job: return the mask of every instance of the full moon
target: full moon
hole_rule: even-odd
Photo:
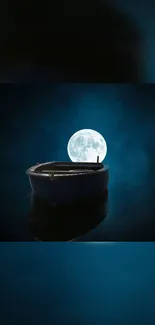
[[[78,131],[72,135],[68,142],[67,149],[68,155],[72,162],[97,162],[97,156],[99,156],[99,162],[103,161],[107,153],[107,145],[105,140],[101,134],[96,131],[89,129],[83,129]]]

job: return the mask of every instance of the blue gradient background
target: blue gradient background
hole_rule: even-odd
[[[52,160],[69,161],[67,150],[67,144],[71,135],[79,129],[88,128],[94,129],[102,134],[106,139],[108,150],[104,163],[110,166],[110,187],[123,187],[128,189],[138,186],[151,186],[155,186],[155,173],[154,169],[155,157],[154,145],[155,133],[154,123],[155,111],[155,84],[149,84],[117,85],[111,84],[53,84],[40,86],[28,85],[0,85],[0,101],[2,116],[1,138],[2,144],[1,166],[7,168],[11,190],[14,185],[15,179],[21,196],[25,196],[29,187],[28,180],[25,174],[27,168],[39,162],[51,161]],[[7,184],[3,189],[7,194],[9,190]],[[1,177],[8,177],[4,173]]]
[[[1,300],[0,304],[1,320],[1,324],[24,324],[44,324],[49,325],[66,324],[108,324],[129,325],[146,324],[153,325],[155,321],[155,312],[154,308],[155,292],[155,261],[154,257],[155,249],[155,243],[140,243],[86,244],[79,243],[57,244],[27,243],[23,244],[15,243],[0,243],[0,257],[1,261],[0,274]]]
[[[96,130],[104,136],[107,142],[108,150],[104,163],[110,165],[109,196],[109,217],[105,220],[101,229],[104,240],[133,240],[154,240],[154,219],[155,203],[154,199],[155,187],[155,146],[154,142],[155,136],[154,122],[155,118],[155,84],[127,84],[123,85],[109,84],[54,84],[48,85],[0,85],[1,129],[1,170],[6,171],[1,174],[1,209],[2,213],[1,220],[5,225],[5,229],[15,230],[18,234],[17,238],[23,240],[27,227],[26,219],[29,212],[29,202],[23,199],[31,192],[28,178],[25,173],[28,168],[36,163],[55,160],[65,161],[69,160],[67,153],[67,144],[71,135],[78,130],[84,128],[91,128]]]

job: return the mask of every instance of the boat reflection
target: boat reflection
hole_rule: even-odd
[[[87,233],[98,225],[105,218],[107,214],[108,202],[108,190],[102,196],[94,198],[93,200],[87,199],[67,205],[51,206],[46,202],[42,199],[39,199],[32,194],[31,199],[31,208],[29,216],[29,228],[34,240],[43,241],[73,241],[79,237]]]

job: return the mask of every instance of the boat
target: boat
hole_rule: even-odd
[[[109,168],[101,163],[100,164],[97,159],[97,163],[69,162],[54,162],[38,163],[34,166],[30,167],[26,172],[27,176],[28,175],[31,188],[34,195],[39,198],[44,199],[49,203],[53,205],[66,204],[77,201],[102,196],[107,189],[108,185],[109,175]]]

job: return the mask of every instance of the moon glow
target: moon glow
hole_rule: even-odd
[[[96,131],[89,129],[83,129],[78,131],[72,135],[68,142],[67,149],[68,155],[72,162],[97,162],[97,156],[99,156],[99,162],[103,161],[107,153],[107,145],[105,140],[101,134]]]

